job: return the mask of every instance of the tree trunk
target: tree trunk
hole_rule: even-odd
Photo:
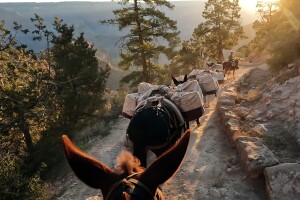
[[[143,43],[144,39],[142,33],[141,23],[139,19],[139,10],[137,2],[137,0],[134,0],[134,8],[136,16],[136,21],[139,33],[139,42],[142,47],[143,45]],[[145,82],[150,82],[150,81],[147,62],[144,50],[141,51],[142,66],[143,70],[142,68],[143,77]]]
[[[29,153],[32,152],[33,148],[33,143],[31,135],[30,136],[29,126],[24,116],[24,115],[23,113],[22,119],[21,126],[19,127],[23,133],[24,134],[24,138],[27,149]]]

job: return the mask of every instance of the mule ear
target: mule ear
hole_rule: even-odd
[[[177,86],[179,83],[172,75],[172,79],[175,85]]]
[[[185,74],[184,79],[184,80],[182,81],[187,82],[188,78],[187,79],[187,74]]]
[[[67,159],[69,164],[74,172],[78,178],[89,186],[98,189],[109,188],[113,183],[113,173],[111,169],[105,165],[83,152],[74,145],[69,138],[65,135],[63,135],[62,138],[63,143],[66,156]]]
[[[155,191],[157,187],[161,184],[165,182],[173,176],[180,166],[187,150],[188,145],[190,136],[190,131],[188,130],[182,137],[179,142],[178,142],[172,147],[155,160],[145,171],[141,176],[139,180],[146,185],[153,191]]]

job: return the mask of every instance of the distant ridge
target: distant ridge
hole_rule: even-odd
[[[11,28],[14,21],[16,21],[24,27],[33,30],[34,26],[30,21],[30,18],[34,17],[35,12],[45,19],[45,23],[51,31],[53,21],[55,16],[63,19],[66,23],[70,25],[74,24],[75,34],[77,35],[81,32],[85,33],[85,38],[93,44],[98,49],[97,56],[100,58],[110,62],[111,60],[115,61],[119,59],[118,47],[114,45],[125,33],[118,30],[118,26],[113,26],[103,25],[99,23],[99,19],[109,19],[114,18],[113,11],[121,7],[118,3],[109,1],[105,2],[80,2],[36,3],[32,2],[28,3],[1,3],[0,8],[0,19],[5,21],[7,27]],[[205,2],[197,0],[198,1],[172,1],[175,7],[173,10],[166,9],[162,9],[166,14],[170,18],[177,21],[177,26],[180,32],[181,41],[190,39],[195,28],[203,21],[202,13],[204,9]],[[47,48],[45,42],[39,42],[33,41],[31,35],[23,36],[21,35],[17,38],[21,41],[27,44],[29,48],[38,52],[41,50]],[[245,25],[252,23],[257,17],[252,13],[242,9],[241,13],[242,19],[242,23]],[[123,73],[117,72],[119,74]]]

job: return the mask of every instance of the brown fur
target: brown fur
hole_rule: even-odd
[[[116,173],[121,174],[125,176],[138,172],[142,172],[145,170],[141,165],[140,161],[129,152],[127,151],[122,151],[117,158],[117,163],[115,167],[116,171]]]
[[[140,165],[139,160],[126,151],[121,153],[117,159],[116,169],[113,171],[103,163],[86,154],[76,147],[66,135],[62,136],[65,153],[68,161],[70,165],[77,177],[91,187],[98,189],[101,189],[104,199],[109,195],[109,191],[115,184],[134,172],[142,172],[135,178],[145,185],[153,195],[158,190],[160,194],[160,199],[164,199],[159,189],[157,190],[158,186],[164,183],[174,175],[182,163],[182,161],[187,150],[190,136],[190,131],[187,131],[177,143],[151,163],[151,164],[145,171]],[[128,200],[133,199],[125,190],[121,191],[119,199]],[[139,198],[133,198],[142,200],[145,194],[140,194]]]

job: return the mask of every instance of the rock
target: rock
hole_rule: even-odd
[[[296,107],[296,102],[294,101],[290,102],[289,103],[289,107],[292,109]]]
[[[262,143],[261,139],[260,139],[256,137],[247,137],[244,136],[237,138],[236,143],[237,150],[240,156],[241,161],[247,172],[251,179],[252,178],[256,178],[262,174],[264,169],[264,168],[268,167],[273,166],[279,163],[278,159],[277,159],[271,151]]]
[[[219,99],[218,103],[222,106],[234,106],[235,105],[235,101],[228,98],[221,98],[223,99]]]
[[[238,107],[240,108],[236,108],[235,111],[237,115],[241,118],[245,119],[248,114],[249,114],[250,110],[248,108],[242,107]]]
[[[295,100],[295,105],[299,107],[300,107],[300,99],[296,99],[298,100]]]
[[[236,114],[230,111],[226,111],[228,112],[221,113],[222,117],[224,121],[225,122],[229,121],[231,119],[235,119],[239,118]]]
[[[220,113],[223,113],[231,110],[232,109],[229,109],[233,107],[222,106],[218,106],[218,109]]]
[[[237,126],[238,128],[239,124],[239,121],[236,119],[233,118],[237,116],[231,116],[233,117],[229,119],[226,124],[229,126]]]
[[[215,198],[218,199],[222,198],[221,197],[221,194],[220,193],[217,189],[213,188],[214,189],[210,189],[210,195]]]
[[[253,112],[253,116],[255,117],[259,117],[257,116],[261,115],[262,112],[258,110],[254,110]]]
[[[250,114],[246,116],[246,120],[249,121],[253,120],[254,118],[254,116]]]
[[[228,190],[225,188],[220,188],[219,191],[221,196],[224,197],[227,195]]]
[[[268,195],[270,200],[284,199],[287,200],[299,199],[300,195],[300,164],[296,163],[284,163],[276,166],[270,167],[265,168],[264,173],[266,180],[266,186]]]
[[[266,118],[268,119],[272,119],[274,116],[275,115],[273,111],[272,110],[268,110],[266,113]]]
[[[198,190],[198,191],[201,195],[202,196],[206,196],[208,193],[208,189],[203,186],[200,186]]]
[[[232,168],[227,168],[227,172],[229,173],[232,172]]]
[[[255,121],[260,122],[264,121],[263,120],[262,118],[256,118]]]
[[[253,129],[252,127],[252,131],[258,133],[260,135],[261,135],[266,132],[267,132],[267,129],[264,124],[260,124],[256,125]]]
[[[231,101],[235,101],[236,98],[237,100],[237,94],[236,93],[228,92],[222,92],[220,96],[222,100],[223,99],[226,99]]]
[[[257,100],[256,99],[258,95],[258,91],[255,89],[251,89],[250,91],[249,89],[247,96],[248,94],[248,99],[251,101]]]
[[[289,110],[288,115],[293,116],[294,114],[294,110]]]
[[[271,102],[272,98],[272,95],[270,94],[264,93],[262,97],[262,101],[266,104],[267,102]]]
[[[98,196],[92,196],[94,197],[89,197],[84,200],[100,200],[102,199]]]

